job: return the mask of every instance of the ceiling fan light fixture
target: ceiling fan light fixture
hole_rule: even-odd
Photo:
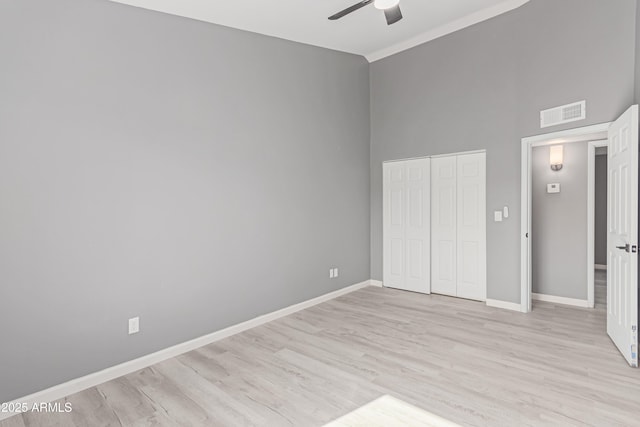
[[[375,0],[374,3],[374,7],[381,10],[385,10],[396,6],[399,4],[399,0]]]

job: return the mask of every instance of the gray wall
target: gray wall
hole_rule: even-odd
[[[534,147],[532,153],[532,292],[549,295],[585,300],[587,299],[587,178],[588,143],[584,142],[577,142],[563,145],[563,168],[559,171],[552,171],[549,164],[549,146]],[[559,183],[561,192],[550,194],[546,192],[546,184]]]
[[[607,265],[607,157],[606,153],[603,155],[596,155],[595,160],[595,214],[594,223],[595,245],[594,256],[595,264]]]
[[[371,275],[374,280],[382,278],[382,184],[381,163],[386,160],[487,148],[487,254],[488,298],[520,303],[520,141],[522,137],[613,120],[628,108],[634,100],[635,35],[636,0],[609,2],[598,0],[534,0],[513,11],[371,64]],[[583,99],[587,101],[587,120],[545,129],[539,128],[539,110]],[[491,212],[505,205],[510,206],[510,219],[500,223],[493,222]]]
[[[359,57],[97,0],[7,0],[0,2],[0,299],[1,303],[0,401],[7,401],[334,290],[369,279],[369,81],[367,61]],[[127,336],[127,318],[141,316],[141,333]],[[330,281],[327,269],[339,266],[340,278]]]
[[[637,0],[636,13],[636,36],[635,67],[635,103],[640,103],[640,26],[637,24],[640,23],[640,0]],[[639,284],[640,287],[640,281]],[[639,296],[640,299],[640,293]]]

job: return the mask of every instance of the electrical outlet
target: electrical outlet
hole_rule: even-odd
[[[139,332],[139,317],[136,317],[129,319],[128,324],[129,328],[129,334],[134,334]]]

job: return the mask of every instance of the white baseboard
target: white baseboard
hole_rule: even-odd
[[[492,299],[486,299],[486,305],[490,307],[500,308],[503,309],[515,311],[519,312],[523,312],[521,304]]]
[[[595,269],[598,270],[607,270],[607,265],[597,264],[595,264]]]
[[[167,348],[141,357],[52,387],[15,400],[10,403],[26,403],[30,408],[34,403],[49,402],[57,400],[114,379],[137,371],[168,359],[196,349],[244,331],[294,313],[352,292],[370,286],[379,286],[377,281],[368,280],[320,296],[249,320],[203,336]],[[0,421],[17,414],[13,413],[0,412]]]
[[[378,280],[370,280],[370,286],[381,287],[383,287],[383,282]]]
[[[589,308],[590,306],[588,301],[584,300],[562,297],[544,294],[532,293],[532,299],[534,300],[550,302],[559,304],[568,305],[585,308]]]

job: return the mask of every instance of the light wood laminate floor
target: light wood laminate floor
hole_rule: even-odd
[[[68,397],[74,408],[70,414],[25,414],[0,422],[0,427],[47,426],[144,426],[162,425],[225,426],[257,425],[264,426],[320,426],[387,394],[463,426],[640,426],[640,370],[629,367],[605,333],[605,310],[576,308],[537,302],[532,313],[525,314],[487,307],[482,303],[434,295],[430,296],[383,288],[368,287]]]

